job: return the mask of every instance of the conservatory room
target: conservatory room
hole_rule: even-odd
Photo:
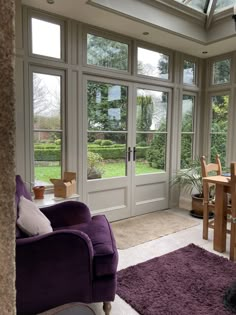
[[[217,314],[231,314],[236,311],[236,264],[236,148],[233,144],[236,137],[236,73],[236,1],[232,0],[78,0],[15,0],[15,90],[15,157],[14,179],[16,183],[17,222],[16,227],[16,282],[16,306],[18,315],[36,314],[45,315],[114,315]],[[23,222],[23,213],[35,209],[28,221],[30,232]],[[42,218],[45,224],[41,232],[32,232]]]

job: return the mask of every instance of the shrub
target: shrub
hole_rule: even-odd
[[[97,139],[92,143],[99,145],[101,145],[102,141],[102,139]]]
[[[164,169],[165,165],[165,136],[164,138],[162,134],[159,134],[155,135],[153,140],[152,140],[150,148],[148,149],[146,154],[146,158],[149,163],[150,166],[154,168],[163,169]]]
[[[148,146],[146,142],[147,141],[141,141],[136,145],[139,147],[147,147]]]
[[[34,152],[34,157],[35,161],[61,161],[61,150],[59,149],[35,149]]]
[[[89,151],[95,153],[99,154],[104,159],[121,159],[125,157],[125,147],[124,145],[121,147],[89,147]]]
[[[146,156],[147,146],[145,147],[136,147],[136,158],[144,158],[144,160]]]
[[[101,142],[101,146],[109,146],[113,145],[113,142],[110,140],[102,140]]]
[[[87,175],[88,180],[89,179],[101,178],[102,174],[104,171],[104,170],[101,163],[102,163],[103,159],[101,155],[100,154],[89,151],[88,152],[87,156],[88,160]]]
[[[53,142],[57,145],[61,145],[61,139],[57,139]]]

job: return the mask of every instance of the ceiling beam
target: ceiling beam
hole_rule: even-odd
[[[206,17],[206,21],[205,28],[208,29],[210,28],[212,21],[214,13],[216,6],[216,4],[217,0],[210,0],[208,6],[206,14],[207,15]]]

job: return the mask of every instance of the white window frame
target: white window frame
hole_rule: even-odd
[[[165,82],[172,82],[173,80],[173,52],[166,49],[162,47],[152,45],[142,42],[137,42],[135,46],[135,54],[136,58],[135,63],[136,61],[135,68],[135,75],[140,78],[145,78],[145,80],[149,80]],[[168,66],[169,72],[168,71],[169,77],[168,79],[140,74],[138,74],[138,48],[142,48],[148,50],[150,50],[154,52],[166,55],[169,57],[169,62]]]
[[[96,30],[93,28],[89,27],[84,30],[83,35],[83,65],[89,68],[98,69],[98,70],[108,72],[120,74],[131,74],[131,41],[124,37],[115,34],[100,30]],[[87,63],[87,35],[89,34],[106,39],[119,42],[128,45],[128,68],[127,70],[123,70],[112,68],[108,68],[90,64]]]
[[[64,20],[54,17],[50,15],[45,14],[37,12],[39,11],[29,10],[28,17],[28,46],[29,56],[33,57],[37,57],[37,58],[56,61],[65,63],[66,59],[65,39],[65,35],[66,23]],[[61,34],[60,38],[61,48],[61,57],[59,58],[43,55],[41,55],[33,53],[32,48],[32,35],[33,37],[32,30],[32,18],[38,19],[47,22],[59,25],[60,26]]]
[[[192,56],[183,55],[182,62],[182,68],[181,77],[181,81],[184,86],[193,87],[195,87],[199,85],[199,63],[197,58],[193,58]],[[195,78],[194,76],[195,82],[193,84],[185,83],[184,80],[184,74],[183,76],[184,68],[184,61],[188,61],[194,63],[195,65]]]
[[[194,159],[196,154],[196,146],[197,138],[196,140],[197,132],[197,109],[198,99],[198,95],[199,94],[188,91],[183,91],[181,95],[181,100],[180,104],[181,108],[180,113],[180,147],[180,163],[179,161],[180,168],[181,170],[181,157],[182,151],[181,153],[182,143],[182,134],[191,134],[193,135],[192,142],[192,149],[191,156],[192,154],[192,159]],[[191,132],[182,132],[182,118],[183,100],[183,96],[193,96],[194,98],[193,113],[193,117],[192,121],[193,125],[193,131]]]
[[[33,123],[34,119],[33,106],[33,73],[39,73],[49,75],[61,76],[61,129],[57,131],[61,133],[61,173],[63,173],[65,169],[66,161],[66,139],[65,135],[66,129],[65,123],[66,119],[65,114],[65,71],[51,68],[47,68],[40,66],[30,65],[29,68],[29,109],[30,117],[29,115],[30,123],[30,131],[28,152],[30,152],[30,177],[31,185],[34,184],[35,179],[34,168],[34,128]],[[53,188],[53,185],[47,185],[47,189]],[[50,133],[54,131],[49,130]]]

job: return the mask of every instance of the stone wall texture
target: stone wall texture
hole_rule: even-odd
[[[7,315],[16,314],[15,305],[15,215],[15,207],[14,203],[15,187],[15,96],[14,79],[15,57],[15,28],[14,24],[15,16],[15,0],[0,0],[0,315]]]

